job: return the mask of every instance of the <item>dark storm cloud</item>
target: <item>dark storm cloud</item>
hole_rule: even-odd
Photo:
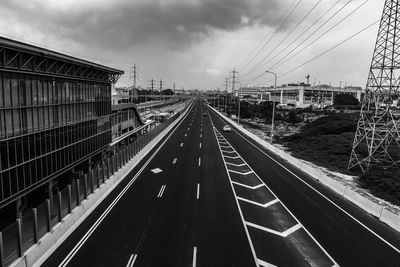
[[[114,48],[125,49],[136,45],[166,46],[172,49],[181,49],[212,34],[215,30],[234,31],[240,28],[252,26],[256,24],[261,25],[275,26],[281,15],[291,1],[287,0],[180,0],[114,1],[102,2],[95,1],[89,4],[84,0],[82,6],[79,1],[67,8],[50,3],[46,6],[43,1],[34,0],[28,1],[13,0],[2,6],[13,13],[19,21],[33,25],[42,31],[49,31],[53,35],[61,38],[72,39],[79,43],[92,45],[99,48]]]

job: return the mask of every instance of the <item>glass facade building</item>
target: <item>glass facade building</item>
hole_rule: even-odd
[[[0,39],[0,117],[0,207],[5,205],[40,186],[79,163],[105,148],[111,141],[112,136],[111,127],[111,85],[123,72],[46,50],[46,53],[41,53],[42,49],[6,39]]]

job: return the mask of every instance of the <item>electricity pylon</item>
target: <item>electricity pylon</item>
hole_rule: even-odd
[[[400,112],[397,106],[400,94],[400,9],[400,0],[385,0],[385,2],[374,51],[366,87],[366,93],[363,99],[361,110],[348,167],[348,169],[355,167],[359,167],[364,172],[368,171],[371,166],[380,166],[387,168],[400,165],[400,137],[399,133],[400,125]]]

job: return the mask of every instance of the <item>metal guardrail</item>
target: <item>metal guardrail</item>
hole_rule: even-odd
[[[141,136],[121,150],[109,158],[105,160],[102,164],[91,170],[80,178],[74,179],[72,183],[54,195],[52,201],[48,199],[43,203],[29,211],[20,218],[0,231],[0,267],[8,266],[20,257],[33,245],[39,242],[42,237],[49,232],[69,214],[94,192],[114,174],[136,155],[150,142],[175,120],[178,118],[182,111],[176,113],[168,119],[149,132]]]

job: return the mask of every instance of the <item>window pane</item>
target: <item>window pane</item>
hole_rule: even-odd
[[[32,90],[31,88],[32,84],[30,79],[32,78],[30,76],[26,76],[25,79],[25,90],[26,100],[26,104],[27,106],[31,106],[32,104]]]
[[[5,111],[0,111],[0,138],[4,138],[6,135],[6,128],[5,117],[4,115]]]
[[[14,135],[18,135],[21,134],[20,116],[19,111],[20,110],[17,109],[13,110],[13,115],[14,123],[13,128],[14,126]]]
[[[3,107],[4,107],[4,99],[3,92],[4,94],[3,87],[3,76],[1,72],[0,74],[0,108]]]
[[[11,82],[9,77],[4,77],[4,85],[3,83],[4,89],[4,97],[5,107],[11,107]]]
[[[13,128],[12,111],[10,110],[6,110],[5,113],[5,117],[6,129],[7,135],[8,137],[13,136]]]
[[[38,105],[38,98],[37,85],[37,81],[38,80],[34,79],[32,81],[32,93],[33,101],[33,105]]]

